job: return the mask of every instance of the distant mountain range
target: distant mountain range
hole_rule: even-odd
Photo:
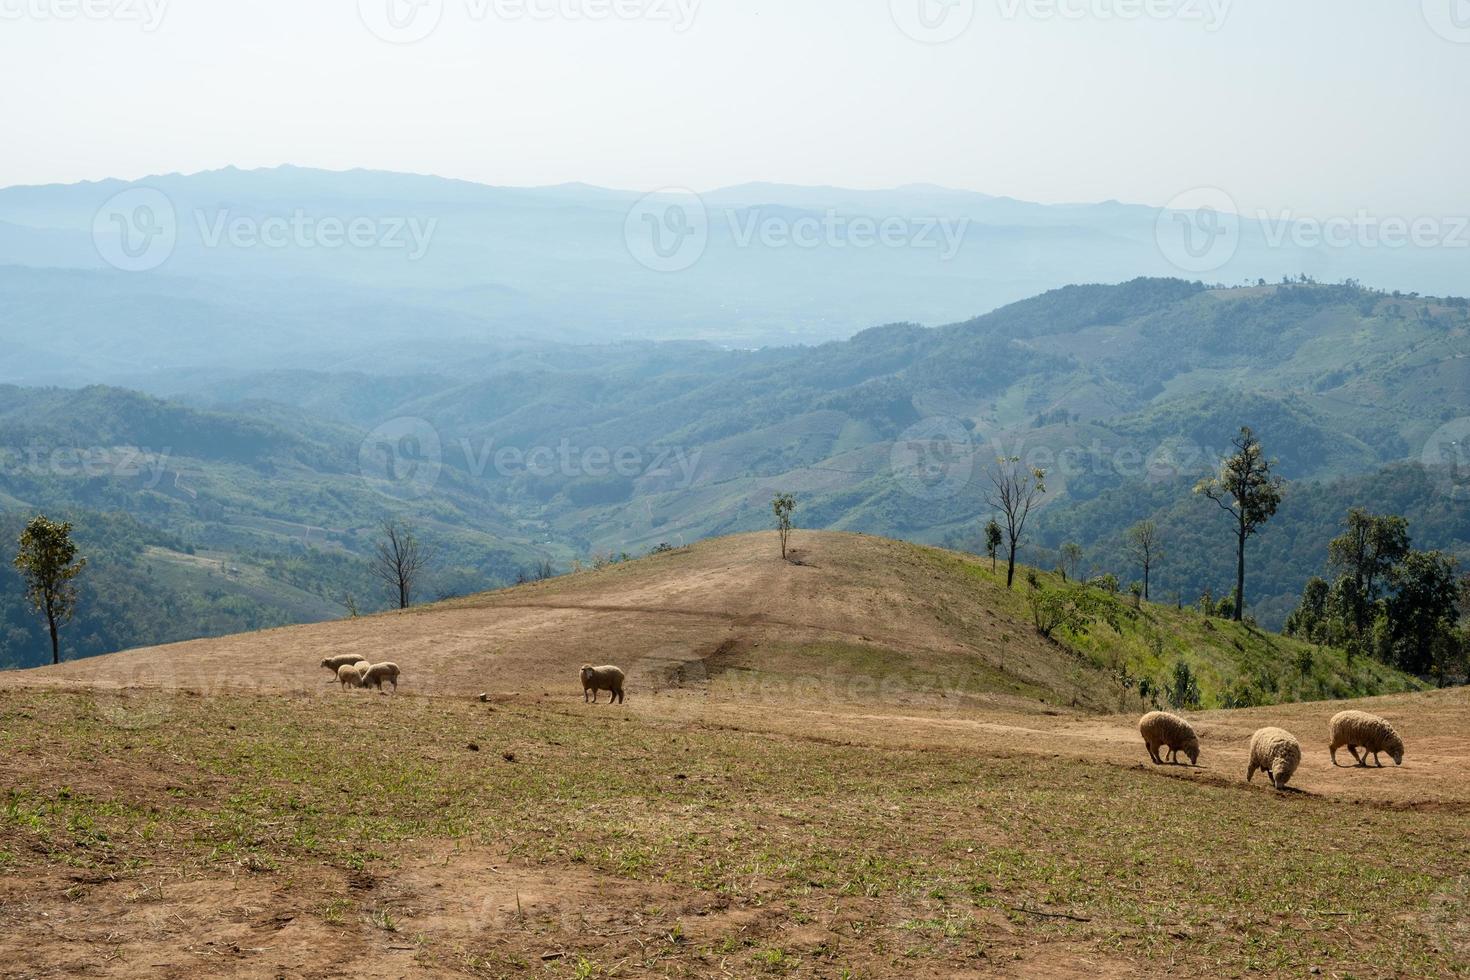
[[[1407,247],[1305,248],[1272,242],[1280,230],[1249,219],[1219,255],[1171,244],[1179,215],[1127,204],[1043,205],[927,186],[872,191],[748,184],[691,197],[568,185],[532,189],[494,187],[434,177],[362,171],[340,173],[285,167],[0,190],[0,333],[8,342],[0,380],[24,384],[105,382],[149,387],[186,371],[305,369],[381,373],[452,371],[467,358],[491,360],[524,341],[702,340],[737,348],[826,342],[887,322],[950,323],[1066,284],[1180,275],[1233,284],[1307,275],[1436,294],[1464,292],[1463,250]]]

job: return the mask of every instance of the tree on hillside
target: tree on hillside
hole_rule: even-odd
[[[1410,551],[1392,571],[1392,583],[1396,591],[1388,601],[1387,610],[1396,662],[1403,670],[1422,675],[1429,673],[1434,664],[1434,647],[1441,634],[1452,630],[1457,617],[1458,587],[1456,580],[1456,563],[1453,558],[1437,551]]]
[[[1361,635],[1371,624],[1371,610],[1379,595],[1379,587],[1409,551],[1410,539],[1407,519],[1397,516],[1378,516],[1356,507],[1349,511],[1345,521],[1346,531],[1329,543],[1329,564],[1351,580],[1354,588],[1343,590],[1348,602],[1352,626]]]
[[[1328,626],[1330,613],[1329,602],[1332,592],[1331,586],[1321,577],[1313,577],[1308,582],[1298,606],[1289,616],[1285,623],[1284,632],[1288,635],[1319,643],[1325,642],[1328,635]]]
[[[1059,567],[1064,583],[1071,579],[1080,578],[1080,570],[1084,555],[1083,551],[1080,545],[1074,542],[1066,542],[1061,547],[1059,553]]]
[[[985,528],[986,550],[992,562],[992,572],[995,571],[997,555],[999,549],[1003,541],[1003,531],[998,522],[992,516]]]
[[[1163,552],[1160,532],[1156,523],[1151,520],[1145,520],[1134,525],[1129,529],[1127,537],[1129,554],[1142,568],[1143,573],[1142,586],[1142,597],[1146,602],[1149,598],[1151,569],[1162,558]]]
[[[64,522],[54,522],[39,514],[29,522],[19,537],[19,551],[13,563],[26,582],[26,598],[33,610],[45,616],[52,646],[53,664],[59,664],[59,628],[70,621],[75,611],[77,599],[76,579],[86,565],[86,558],[77,558],[77,550],[71,539],[72,524]]]
[[[424,571],[433,560],[433,551],[417,538],[411,526],[392,520],[385,520],[380,527],[380,534],[370,564],[370,572],[386,585],[400,609],[408,608]]]
[[[788,553],[788,541],[793,525],[793,516],[796,505],[796,499],[794,495],[789,493],[782,493],[775,496],[772,503],[773,511],[775,515],[780,542],[782,560],[786,560]]]
[[[1281,478],[1272,474],[1273,462],[1266,459],[1260,442],[1249,427],[1243,427],[1233,443],[1237,451],[1223,461],[1217,474],[1201,481],[1195,488],[1195,492],[1214,501],[1232,517],[1237,539],[1237,567],[1235,599],[1231,617],[1238,622],[1243,619],[1245,604],[1245,560],[1247,540],[1275,515],[1281,501],[1283,484]]]
[[[1045,471],[1039,468],[1028,468],[1023,465],[1019,456],[1000,457],[987,475],[993,490],[987,494],[987,501],[1003,515],[1005,522],[1004,528],[1008,550],[1007,588],[1013,587],[1017,551],[1024,534],[1026,523],[1033,508],[1045,493]]]

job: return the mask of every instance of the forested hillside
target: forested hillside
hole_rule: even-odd
[[[1047,491],[1021,556],[1049,568],[1064,541],[1082,545],[1089,569],[1134,579],[1120,535],[1142,517],[1156,518],[1167,542],[1155,587],[1186,601],[1232,588],[1233,541],[1219,511],[1190,493],[1193,482],[1214,468],[1241,426],[1252,426],[1289,485],[1279,515],[1250,543],[1249,605],[1262,624],[1280,626],[1350,505],[1363,504],[1409,517],[1416,545],[1470,558],[1470,535],[1453,469],[1458,421],[1470,417],[1470,310],[1464,302],[1301,282],[1225,290],[1179,280],[1139,280],[1120,285],[1066,287],[965,322],[934,329],[895,323],[821,346],[735,351],[698,343],[569,346],[538,342],[442,352],[433,369],[392,371],[179,373],[159,396],[118,389],[0,388],[0,507],[13,516],[47,510],[123,514],[179,551],[212,554],[227,565],[287,563],[314,604],[257,592],[261,609],[229,624],[328,614],[350,593],[364,610],[389,601],[363,575],[381,521],[412,520],[437,553],[425,595],[456,594],[508,583],[530,573],[768,525],[772,492],[797,494],[797,524],[972,546],[991,511],[985,471],[996,455],[1017,455],[1048,470]],[[154,639],[145,628],[121,627],[98,647]],[[227,625],[205,617],[199,631]]]

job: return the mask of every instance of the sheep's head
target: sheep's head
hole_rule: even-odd
[[[331,668],[330,658],[324,658],[321,662],[321,666],[325,668]]]
[[[591,680],[595,672],[595,668],[590,665],[584,665],[581,669],[580,674],[582,681],[585,683]]]
[[[1394,734],[1387,741],[1386,750],[1396,765],[1401,765],[1404,753],[1404,747],[1401,738]]]
[[[1200,749],[1198,740],[1194,740],[1184,747],[1184,752],[1188,757],[1192,766],[1197,766]]]

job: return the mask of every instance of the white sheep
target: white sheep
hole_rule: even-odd
[[[354,688],[361,688],[365,686],[364,671],[370,666],[364,661],[360,661],[354,665],[344,664],[337,669],[337,678],[343,689]]]
[[[1404,753],[1403,741],[1386,719],[1356,710],[1348,710],[1336,714],[1330,721],[1330,748],[1333,764],[1337,765],[1336,751],[1346,745],[1359,767],[1367,767],[1367,755],[1372,752],[1376,765],[1383,767],[1378,753],[1387,752],[1396,765],[1401,765]],[[1358,751],[1360,747],[1364,750],[1360,758]]]
[[[363,671],[363,686],[382,690],[382,686],[385,681],[391,684],[395,693],[400,673],[400,668],[396,663],[386,662],[372,665]]]
[[[364,662],[367,659],[355,654],[335,656],[321,660],[321,666],[331,671],[334,675],[339,673],[341,667],[354,665],[360,662]]]
[[[1250,741],[1250,759],[1246,780],[1250,782],[1258,769],[1265,772],[1276,790],[1283,790],[1301,761],[1301,749],[1298,739],[1288,731],[1274,727],[1266,727],[1255,732]]]
[[[601,690],[608,690],[610,694],[609,704],[623,702],[625,674],[623,670],[615,666],[594,667],[590,665],[585,665],[581,668],[580,675],[584,690],[584,704],[591,693],[591,703],[597,703],[598,695]]]
[[[1140,719],[1138,726],[1152,761],[1156,764],[1164,764],[1158,749],[1167,747],[1169,751],[1168,761],[1177,764],[1177,755],[1181,750],[1188,756],[1191,765],[1197,765],[1199,753],[1199,740],[1193,728],[1185,719],[1167,712],[1155,711],[1147,714]]]

